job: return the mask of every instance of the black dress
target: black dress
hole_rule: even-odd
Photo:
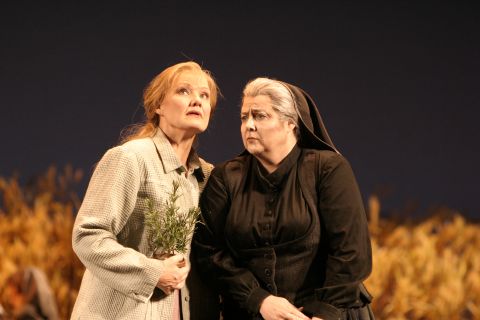
[[[346,319],[366,311],[371,298],[361,283],[371,271],[371,249],[366,218],[360,194],[349,164],[342,156],[332,151],[303,149],[295,146],[273,173],[269,174],[253,155],[246,154],[226,162],[214,169],[201,198],[201,208],[205,224],[198,227],[193,244],[199,264],[212,283],[217,283],[222,294],[224,319],[260,319],[259,310],[261,302],[270,294],[285,298],[298,307],[304,307],[305,314],[326,319]]]

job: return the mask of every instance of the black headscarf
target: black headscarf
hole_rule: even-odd
[[[300,88],[285,82],[279,81],[281,83],[286,86],[292,95],[295,109],[298,115],[298,121],[300,133],[299,137],[298,145],[305,148],[309,148],[321,150],[330,150],[339,153],[339,152],[334,145],[327,131],[320,114],[313,100],[305,91]]]

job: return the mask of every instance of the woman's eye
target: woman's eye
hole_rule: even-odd
[[[264,119],[268,116],[265,115],[267,114],[259,113],[254,115],[255,119],[260,120]]]
[[[179,88],[177,92],[184,95],[188,95],[189,93],[188,89],[184,88]]]
[[[246,115],[241,115],[240,118],[241,122],[246,122],[248,120],[248,116]]]
[[[202,99],[209,99],[209,94],[207,93],[201,93],[201,95],[200,95]]]

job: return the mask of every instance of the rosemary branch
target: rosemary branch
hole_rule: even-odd
[[[199,219],[200,211],[200,207],[191,207],[187,212],[182,212],[176,203],[181,194],[178,189],[180,185],[178,181],[173,181],[173,188],[161,210],[157,210],[154,203],[151,199],[147,199],[147,211],[145,215],[145,224],[148,229],[149,238],[149,242],[154,252],[160,249],[163,254],[172,255],[176,253],[186,253],[186,252],[197,222],[201,223]]]

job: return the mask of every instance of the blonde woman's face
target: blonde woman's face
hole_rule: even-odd
[[[167,135],[171,137],[180,135],[185,136],[192,136],[205,131],[208,125],[211,111],[210,96],[210,91],[206,77],[202,73],[198,72],[186,71],[177,76],[167,93],[162,103],[156,112],[160,117],[160,127]]]
[[[291,139],[295,127],[291,122],[280,119],[279,114],[272,108],[270,96],[260,95],[255,97],[245,97],[241,109],[241,133],[244,146],[247,151],[255,156],[266,159],[275,157],[277,153],[282,153],[286,145]]]

